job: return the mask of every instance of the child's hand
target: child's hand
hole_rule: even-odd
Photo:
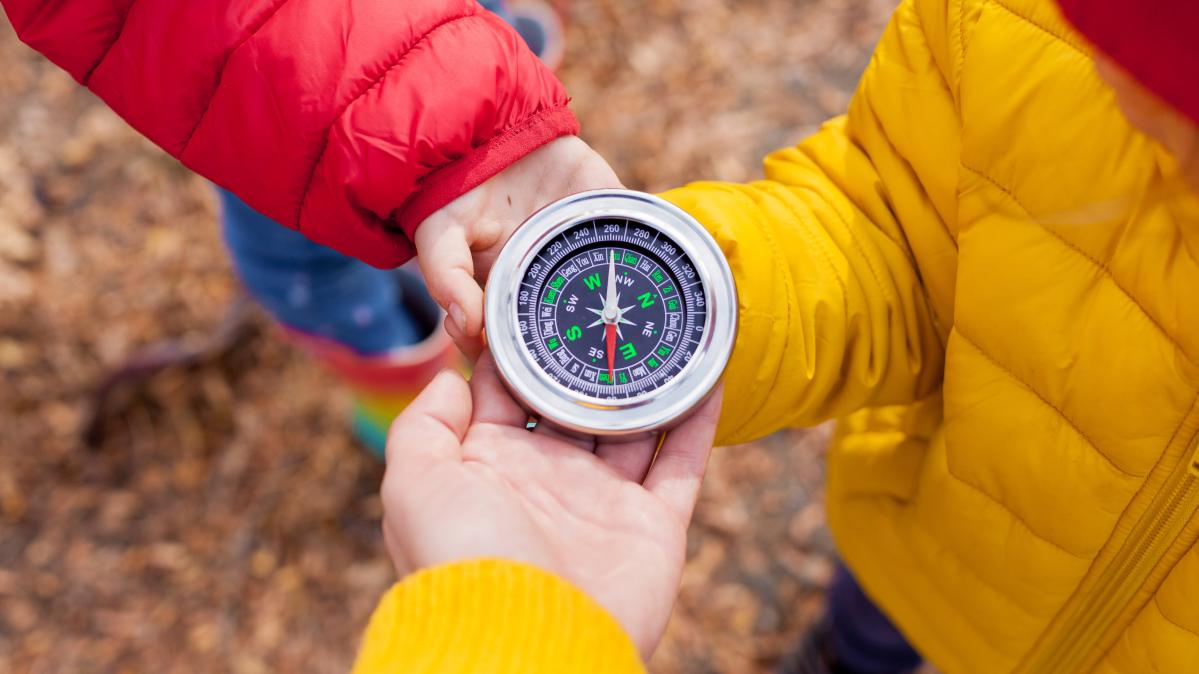
[[[544,427],[525,431],[527,415],[504,390],[489,356],[479,360],[469,385],[457,372],[444,371],[404,410],[391,429],[382,493],[386,544],[400,575],[433,565],[476,558],[503,558],[531,563],[566,579],[604,606],[621,624],[645,657],[651,653],[665,629],[678,590],[685,553],[686,533],[712,444],[719,410],[719,391],[684,424],[670,432],[651,467],[657,440],[620,443],[576,440]]]
[[[483,293],[481,285],[500,250],[516,226],[538,209],[557,199],[586,190],[621,187],[619,180],[605,161],[577,137],[563,137],[549,143],[431,215],[417,229],[415,239],[417,258],[432,295],[447,312],[446,330],[469,356],[478,354],[483,321]]]

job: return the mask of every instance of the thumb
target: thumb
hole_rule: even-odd
[[[470,362],[476,361],[480,356],[484,349],[484,343],[481,335],[475,336],[469,336],[465,335],[455,322],[447,315],[443,323],[446,332],[462,354]]]
[[[469,428],[472,412],[472,399],[469,385],[460,374],[452,370],[442,370],[404,410],[391,425],[387,446],[387,460],[390,467],[414,461],[436,461],[459,460],[461,456],[461,444]]]
[[[482,289],[474,277],[475,270],[471,251],[464,229],[460,226],[427,221],[416,230],[415,241],[418,263],[427,283],[431,296],[446,310],[449,319],[457,328],[456,333],[467,339],[478,337],[482,332],[484,298]]]
[[[654,463],[650,468],[644,483],[646,489],[660,498],[677,514],[684,525],[690,520],[710,455],[720,414],[723,384],[685,422],[668,433]]]

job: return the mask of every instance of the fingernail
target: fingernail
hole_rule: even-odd
[[[457,327],[461,334],[466,335],[466,317],[464,312],[458,304],[451,304],[448,310],[449,315],[451,319]]]

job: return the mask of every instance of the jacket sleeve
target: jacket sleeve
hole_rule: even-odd
[[[553,138],[578,132],[563,88],[508,25],[472,0],[339,1],[311,0],[0,0],[20,38],[86,85],[134,127],[187,166],[238,195],[258,211],[326,245],[380,267],[396,266],[412,255],[412,233],[426,216]]]
[[[615,619],[582,592],[553,575],[526,564],[496,560],[478,560],[437,566],[410,576],[392,588],[378,606],[368,628],[354,668],[354,674],[402,672],[406,674],[558,674],[632,674],[645,672],[636,650]]]
[[[953,97],[912,1],[898,9],[859,85],[846,116],[832,120],[797,146],[773,153],[765,160],[765,180],[745,185],[703,181],[662,195],[698,218],[717,239],[731,265],[738,288],[740,320],[737,342],[726,375],[725,405],[717,437],[718,444],[742,443],[788,426],[809,425],[862,408],[910,402],[927,396],[940,385],[951,306],[937,306],[926,292],[926,282],[951,287],[957,250],[948,221],[954,217],[959,128]]]

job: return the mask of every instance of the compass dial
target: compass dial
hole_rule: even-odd
[[[514,231],[492,266],[487,283],[485,317],[487,342],[500,375],[510,392],[541,423],[584,436],[636,436],[668,430],[694,410],[715,388],[731,355],[736,333],[737,303],[732,273],[718,245],[696,219],[667,201],[649,194],[617,189],[586,192],[563,198],[538,211]]]
[[[635,398],[656,389],[678,376],[691,360],[700,344],[707,318],[703,285],[690,258],[673,239],[641,223],[621,218],[598,218],[577,224],[547,240],[525,270],[518,292],[518,329],[525,348],[546,377],[566,389],[593,398],[606,400]]]

